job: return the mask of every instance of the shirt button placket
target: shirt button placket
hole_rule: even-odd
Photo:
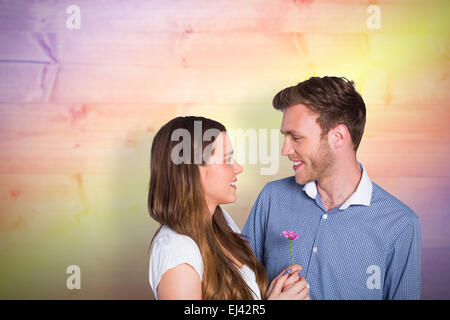
[[[323,214],[322,217],[323,220],[325,220],[329,217],[328,216],[327,214]],[[316,245],[314,248],[313,246],[313,252],[316,253],[317,253],[318,249]]]

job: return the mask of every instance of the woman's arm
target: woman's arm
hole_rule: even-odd
[[[158,297],[161,300],[202,300],[202,285],[200,277],[193,267],[188,264],[184,263],[168,270],[164,273],[157,287]]]

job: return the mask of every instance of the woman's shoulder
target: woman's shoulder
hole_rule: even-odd
[[[167,226],[162,226],[155,238],[152,251],[152,254],[155,248],[168,249],[178,251],[186,250],[188,247],[192,250],[199,250],[198,246],[194,240],[189,236],[178,233]]]
[[[241,232],[241,231],[229,214],[222,208],[223,215],[229,226],[233,231],[240,234]]]
[[[186,235],[178,233],[172,229],[165,225],[163,225],[153,241],[152,252],[153,256],[156,253],[160,254],[159,251],[165,251],[170,250],[173,252],[181,252],[185,251],[190,254],[194,251],[200,255],[201,258],[200,250],[196,242],[190,237]],[[225,219],[232,230],[237,233],[241,232],[239,228],[228,213],[222,209],[223,214]]]

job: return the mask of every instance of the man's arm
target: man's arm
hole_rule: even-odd
[[[263,191],[267,188],[263,188],[257,199],[254,204],[244,227],[241,234],[243,235],[248,242],[251,248],[260,262],[264,264],[264,248],[268,206],[266,199],[265,192]]]
[[[385,291],[385,299],[394,300],[409,300],[420,299],[421,275],[421,232],[419,220],[416,217],[402,232],[393,244],[391,259],[386,272]]]

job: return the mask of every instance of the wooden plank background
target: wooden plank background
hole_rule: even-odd
[[[7,262],[0,267],[0,298],[81,299],[124,298],[147,299],[153,297],[148,282],[148,245],[157,226],[148,216],[146,202],[149,174],[149,156],[152,139],[157,130],[171,118],[181,115],[201,115],[221,121],[230,129],[279,129],[281,114],[271,107],[272,97],[281,89],[315,75],[339,75],[354,80],[367,105],[367,124],[358,155],[374,181],[409,205],[421,218],[423,243],[423,298],[450,299],[450,279],[443,275],[450,266],[449,200],[450,182],[450,139],[447,133],[450,116],[448,1],[364,0],[332,1],[254,0],[122,1],[103,0],[49,1],[1,0],[0,8],[0,259]],[[280,157],[277,174],[266,176],[260,174],[260,164],[243,164],[244,172],[239,180],[238,202],[224,206],[241,228],[257,196],[266,182],[293,174],[287,160]],[[82,272],[82,290],[67,290],[65,269],[72,264],[80,265]],[[74,3],[81,9],[81,29],[68,30],[66,8]],[[381,30],[368,30],[366,23],[369,5],[378,5],[381,11]]]

